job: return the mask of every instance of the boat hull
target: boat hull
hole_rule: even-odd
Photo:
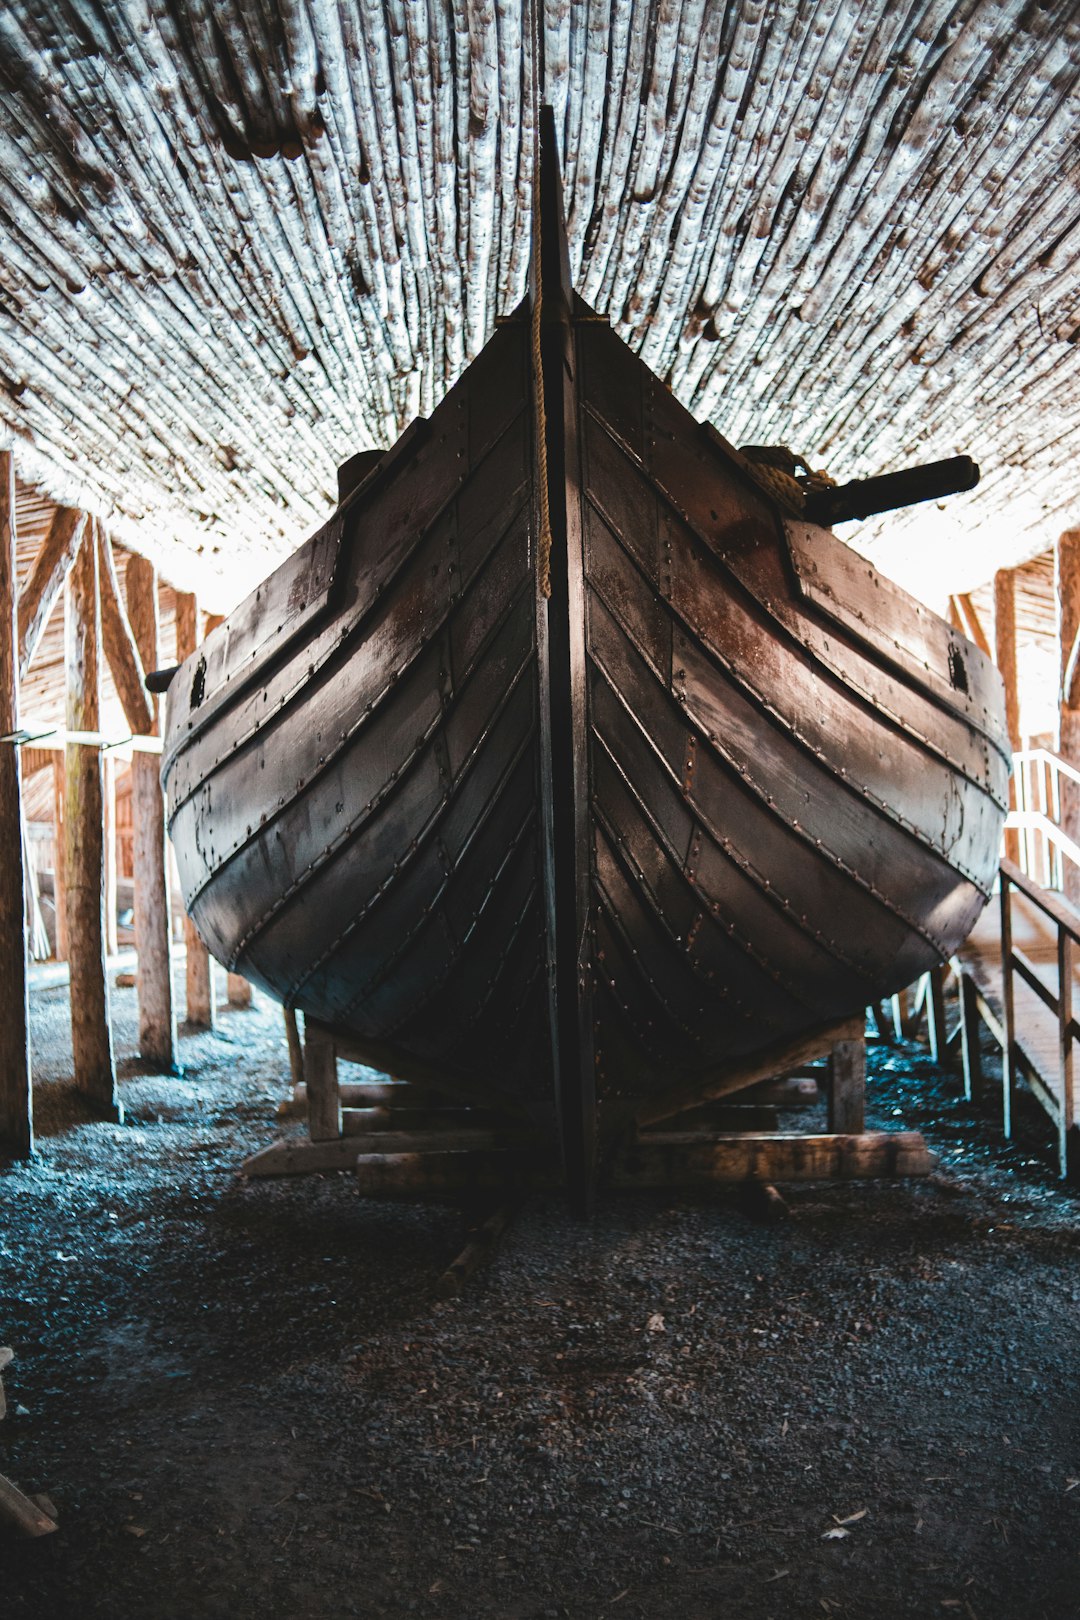
[[[550,342],[563,361],[540,395],[528,307],[506,323],[427,423],[414,426],[324,528],[206,641],[170,684],[163,775],[186,905],[215,957],[343,1035],[381,1067],[425,1077],[528,1118],[540,1137],[561,1142],[571,1188],[585,1202],[604,1151],[640,1116],[687,1104],[745,1059],[854,1013],[949,956],[985,905],[996,869],[1008,774],[1001,686],[988,659],[823,529],[788,520],[735,450],[694,421],[603,322],[575,300]],[[554,444],[550,595],[538,561],[545,523],[538,442]]]

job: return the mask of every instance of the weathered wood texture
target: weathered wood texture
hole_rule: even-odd
[[[1080,707],[1074,707],[1066,701],[1065,680],[1071,652],[1080,630],[1080,529],[1069,529],[1060,536],[1056,550],[1056,593],[1058,617],[1058,636],[1062,690],[1059,714],[1059,753],[1071,766],[1080,767]],[[1061,828],[1073,841],[1080,842],[1080,787],[1063,777],[1061,783]],[[1080,904],[1080,872],[1070,861],[1064,861],[1064,894],[1074,904]]]
[[[32,1096],[28,1011],[26,903],[26,877],[21,812],[21,772],[18,748],[0,741],[0,981],[4,996],[0,1027],[0,1153],[23,1157],[33,1152]],[[18,638],[15,557],[15,486],[11,452],[0,452],[0,736],[19,731],[18,673]]]
[[[920,1134],[913,1132],[872,1132],[844,1135],[799,1136],[791,1135],[700,1137],[693,1133],[659,1132],[626,1151],[616,1166],[611,1180],[614,1187],[707,1186],[716,1182],[740,1182],[751,1177],[767,1182],[794,1180],[836,1180],[893,1176],[920,1176],[928,1174],[936,1163]]]
[[[103,803],[101,751],[95,747],[69,744],[65,750],[65,866],[74,1083],[99,1112],[114,1119],[122,1118],[113,1059],[107,979],[105,969]],[[101,655],[97,548],[88,530],[66,581],[65,596],[68,676],[67,729],[97,731],[99,724],[99,690]]]
[[[99,549],[103,648],[132,735],[151,735],[154,729],[154,715],[145,686],[145,668],[119,588],[111,543],[102,526],[95,523],[96,541]],[[133,572],[129,563],[128,576],[129,597],[134,583],[138,589],[140,577],[150,565],[139,559]]]
[[[341,8],[321,0],[264,8],[223,0],[203,27],[204,7],[77,6],[73,0],[14,0],[8,11],[0,100],[7,129],[0,274],[6,309],[0,360],[12,380],[0,410],[34,445],[35,470],[61,495],[79,481],[133,529],[149,509],[209,581],[246,576],[265,536],[280,556],[334,499],[334,466],[364,443],[391,441],[411,415],[430,406],[525,287],[534,88],[521,62],[530,16],[524,5]],[[578,285],[697,413],[715,416],[734,439],[798,441],[853,475],[970,445],[989,469],[981,491],[956,503],[971,531],[935,555],[936,572],[979,577],[1026,552],[1080,493],[1068,432],[1080,365],[1073,266],[1080,209],[1072,174],[1080,43],[1069,9],[1004,0],[896,5],[887,0],[573,5],[543,4],[544,95],[554,104],[566,163],[572,263]],[[915,531],[902,519],[877,560],[899,560]],[[77,481],[66,456],[73,439],[82,447]]]
[[[87,520],[85,514],[73,508],[57,507],[27,579],[20,592],[18,607],[20,676],[25,677],[79,547]]]
[[[184,930],[186,953],[186,1016],[189,1026],[207,1029],[214,1027],[216,1017],[214,976],[214,964],[190,917],[184,914]],[[192,593],[178,591],[175,595],[176,611],[176,650],[178,662],[182,662],[194,651],[199,642],[199,616],[196,596]]]
[[[995,659],[1005,687],[1006,709],[1006,723],[1012,750],[1020,749],[1020,701],[1017,662],[1016,604],[1016,575],[1013,569],[998,569],[993,579]],[[1005,848],[1008,859],[1019,860],[1019,837],[1016,829],[1008,828],[1005,834]],[[1016,807],[1016,782],[1010,778],[1009,789],[1010,810]]]
[[[118,921],[117,890],[118,870],[116,760],[107,754],[103,761],[105,896],[105,945],[107,957],[118,952]]]
[[[29,1538],[39,1537],[54,1532],[58,1527],[57,1522],[4,1475],[0,1474],[0,1520],[14,1527],[19,1535]]]
[[[172,987],[170,899],[166,852],[164,802],[157,756],[135,752],[131,764],[134,841],[134,918],[138,963],[139,1049],[144,1060],[169,1073],[176,1068],[176,1024]],[[132,636],[143,668],[157,668],[159,640],[156,572],[144,557],[130,557],[127,570],[127,604]],[[151,699],[148,714],[151,731],[157,732],[156,699]]]
[[[309,1132],[313,1141],[320,1141],[342,1136],[342,1111],[337,1075],[337,1066],[333,1035],[308,1019],[305,1025],[304,1055],[303,1064],[307,1093]]]
[[[68,948],[66,891],[65,778],[66,772],[64,755],[56,755],[52,766],[53,780],[54,874],[55,953],[57,960],[68,960]]]

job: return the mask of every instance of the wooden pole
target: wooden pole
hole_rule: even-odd
[[[1062,689],[1059,713],[1059,753],[1066,762],[1080,768],[1080,709],[1069,705],[1064,685],[1069,656],[1080,625],[1080,528],[1061,534],[1055,553],[1055,576]],[[1080,841],[1080,787],[1061,775],[1061,828],[1071,839]],[[1063,887],[1065,896],[1073,905],[1080,905],[1080,874],[1070,861],[1063,861]]]
[[[186,1013],[188,1025],[212,1030],[215,1020],[214,971],[213,962],[190,917],[185,914],[184,923],[186,950]],[[199,641],[198,630],[199,615],[195,594],[177,591],[176,596],[176,653],[181,663],[195,651]]]
[[[103,796],[101,750],[93,746],[70,744],[65,749],[65,860],[72,1039],[75,1084],[101,1115],[116,1120],[123,1119],[114,1067],[105,961],[104,904]],[[99,731],[100,724],[100,676],[101,642],[98,597],[98,555],[89,526],[65,585],[65,616],[67,683],[66,723],[69,730]]]
[[[157,756],[134,752],[132,764],[134,919],[138,966],[139,1046],[142,1059],[166,1073],[176,1073],[176,1023],[172,990],[170,904],[165,838],[165,810]],[[143,669],[157,669],[159,632],[156,570],[148,560],[132,553],[127,564],[127,602],[130,625]],[[152,734],[158,731],[157,698],[150,699]]]
[[[57,755],[52,766],[54,790],[54,871],[53,875],[56,943],[55,956],[58,961],[68,960],[68,943],[66,895],[65,822],[64,806],[65,792],[65,768],[63,755]]]
[[[0,742],[0,978],[5,1000],[0,1026],[0,1151],[22,1159],[33,1153],[32,1095],[29,1038],[27,962],[26,885],[21,809],[21,766],[18,747]],[[12,453],[0,451],[0,736],[19,731],[15,483]]]
[[[999,568],[994,577],[994,621],[996,662],[1004,684],[1006,701],[1006,723],[1012,752],[1016,753],[1020,747],[1019,702],[1017,663],[1015,596],[1015,570]],[[1010,827],[1005,834],[1005,853],[1010,860],[1018,863],[1020,858],[1020,843],[1017,830]],[[1010,809],[1016,809],[1016,782],[1010,777],[1009,790]]]
[[[118,954],[117,887],[116,804],[116,760],[107,754],[104,759],[104,847],[105,869],[105,947],[107,956]]]

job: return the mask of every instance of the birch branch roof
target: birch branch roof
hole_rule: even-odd
[[[0,428],[16,446],[21,475],[68,504],[85,504],[213,606],[226,606],[328,513],[337,463],[359,448],[391,442],[416,412],[427,413],[525,288],[536,92],[530,65],[531,11],[510,0],[11,0],[0,12]],[[559,119],[576,285],[690,408],[738,442],[787,442],[844,478],[967,450],[984,465],[982,488],[947,508],[844,529],[890,573],[931,591],[965,587],[1045,546],[1080,514],[1075,428],[1080,390],[1079,198],[1076,145],[1080,89],[1080,7],[998,0],[546,0],[541,16],[543,93]]]

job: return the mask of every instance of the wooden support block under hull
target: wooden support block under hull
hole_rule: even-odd
[[[642,1127],[669,1120],[690,1108],[731,1096],[757,1082],[774,1079],[803,1064],[828,1055],[837,1042],[857,1042],[864,1039],[865,1012],[775,1044],[759,1053],[733,1063],[715,1076],[696,1081],[679,1091],[664,1094],[641,1105],[635,1113],[636,1123]]]
[[[919,1132],[868,1132],[850,1135],[717,1135],[689,1132],[656,1132],[644,1137],[621,1154],[614,1164],[607,1184],[614,1189],[702,1187],[722,1182],[737,1183],[751,1177],[767,1183],[794,1180],[835,1180],[928,1175],[937,1163]]]
[[[779,1108],[802,1108],[813,1105],[820,1099],[820,1089],[817,1079],[811,1076],[795,1076],[756,1084],[737,1094],[735,1099],[738,1103],[757,1104]]]
[[[464,1111],[472,1106],[432,1087],[397,1081],[380,1082],[339,1082],[339,1095],[343,1107],[359,1109],[380,1108],[414,1110],[453,1110]],[[294,1085],[292,1096],[278,1106],[279,1117],[307,1117],[308,1101],[306,1084]]]
[[[503,1130],[455,1129],[421,1133],[380,1131],[376,1133],[342,1136],[324,1140],[279,1140],[248,1158],[241,1166],[241,1173],[250,1177],[268,1177],[323,1171],[350,1169],[362,1155],[395,1156],[403,1154],[428,1157],[444,1153],[497,1152],[517,1154],[531,1149],[536,1139],[527,1133]]]

